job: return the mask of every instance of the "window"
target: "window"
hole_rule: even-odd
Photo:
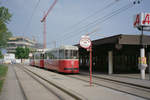
[[[65,50],[65,57],[63,58],[68,59],[78,59],[78,51],[76,50]]]
[[[44,58],[44,54],[40,54],[40,59],[43,59]]]
[[[64,59],[65,58],[64,55],[64,50],[59,50],[59,57],[60,59]]]

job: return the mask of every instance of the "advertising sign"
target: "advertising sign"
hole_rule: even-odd
[[[133,22],[134,27],[137,27],[139,29],[143,28],[143,30],[150,30],[150,13],[142,13],[135,15],[134,20],[134,24]]]

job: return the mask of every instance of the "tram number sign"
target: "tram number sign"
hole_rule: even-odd
[[[135,27],[150,27],[150,13],[141,13],[136,15],[135,14],[134,20],[134,24],[133,22],[134,26]]]
[[[80,40],[80,46],[86,49],[90,48],[91,44],[91,40],[90,40],[89,36],[82,36]]]

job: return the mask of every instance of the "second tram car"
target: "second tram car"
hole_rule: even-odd
[[[64,73],[79,73],[79,67],[78,52],[78,47],[74,46],[62,46],[62,47],[49,50],[45,52],[44,59],[44,67],[47,69],[53,70]]]
[[[34,58],[32,62],[34,66],[35,66],[39,67],[44,68],[44,53],[42,52],[37,52],[33,54],[33,58]]]

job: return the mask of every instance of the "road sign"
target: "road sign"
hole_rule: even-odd
[[[89,36],[85,36],[87,35],[83,36],[82,36],[80,40],[80,46],[86,49],[90,48],[91,44],[91,40],[90,40]]]
[[[83,48],[88,49],[86,50],[90,51],[90,87],[92,84],[92,44],[90,39],[89,36],[85,35],[81,37],[80,42],[80,46]]]

